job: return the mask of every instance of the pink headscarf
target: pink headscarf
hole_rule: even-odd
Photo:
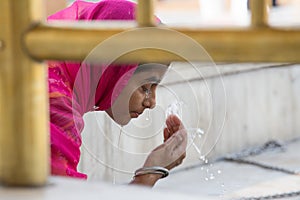
[[[96,106],[100,110],[105,110],[111,107],[112,104],[125,86],[138,65],[127,65],[117,66],[111,65],[107,66],[103,65],[95,67],[91,67],[88,63],[48,61],[49,83],[50,111],[51,145],[51,170],[53,175],[63,175],[81,178],[86,178],[86,175],[78,172],[77,167],[79,161],[80,155],[81,137],[80,133],[84,125],[82,115],[87,112],[92,110]],[[49,17],[48,21],[59,20],[133,20],[135,17],[135,4],[125,0],[105,0],[95,3],[77,1],[67,8]]]

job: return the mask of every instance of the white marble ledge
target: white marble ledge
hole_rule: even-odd
[[[27,200],[64,200],[68,199],[73,200],[86,199],[90,200],[99,199],[109,199],[114,200],[118,199],[127,200],[143,199],[144,200],[163,199],[182,200],[182,199],[186,200],[213,199],[209,197],[193,196],[185,194],[177,193],[173,191],[164,189],[152,189],[144,187],[121,185],[110,185],[106,183],[80,181],[75,179],[67,178],[51,177],[47,186],[43,187],[28,188],[24,187],[19,187],[17,188],[0,186],[0,199],[11,200],[20,200],[18,199]]]
[[[167,85],[171,85],[193,80],[201,80],[214,78],[218,78],[222,77],[226,75],[230,75],[242,73],[257,70],[268,68],[283,67],[291,67],[298,64],[286,63],[215,63],[212,61],[210,62],[172,62],[169,69],[161,83]]]

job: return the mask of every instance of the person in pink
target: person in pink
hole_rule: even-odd
[[[56,61],[48,61],[48,72],[50,115],[51,149],[51,173],[54,175],[59,175],[85,179],[88,177],[77,171],[77,166],[80,158],[81,132],[84,126],[83,115],[88,112],[98,110],[104,111],[116,122],[121,125],[126,125],[131,119],[139,116],[146,109],[152,109],[155,105],[155,94],[157,85],[165,73],[166,69],[161,67],[140,67],[136,64],[128,65],[110,65],[98,64],[95,66],[86,62]],[[134,20],[136,4],[125,0],[104,0],[97,3],[86,2],[82,1],[75,1],[71,6],[48,17],[48,21],[63,20],[70,20],[75,21],[86,20]],[[150,153],[143,167],[162,167],[170,170],[181,163],[185,156],[186,140],[186,132],[181,122],[175,115],[169,117],[166,121],[167,126],[164,130],[164,143],[159,146]],[[163,176],[159,173],[140,173],[136,175],[131,183],[152,186]]]

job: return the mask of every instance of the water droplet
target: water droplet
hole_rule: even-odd
[[[207,164],[208,162],[207,158],[206,160],[205,158],[204,163]]]
[[[207,182],[209,180],[206,176],[205,179]]]
[[[217,173],[220,174],[222,173],[221,170],[218,170]]]
[[[221,187],[225,187],[225,184],[223,183],[222,182]]]
[[[210,177],[208,177],[212,180],[216,178],[215,177],[214,174],[210,174]]]
[[[204,169],[203,165],[200,169],[203,171]]]
[[[204,161],[205,160],[205,156],[200,156],[199,159]]]
[[[204,131],[199,128],[197,128],[196,133],[199,137],[203,136],[201,135],[204,134]]]

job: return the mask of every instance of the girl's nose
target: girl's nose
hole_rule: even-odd
[[[143,104],[144,107],[147,108],[151,108],[151,104],[150,99],[144,99]]]
[[[143,103],[144,107],[152,109],[154,108],[156,104],[155,93],[156,92],[149,92],[151,93],[146,93],[145,98]]]

